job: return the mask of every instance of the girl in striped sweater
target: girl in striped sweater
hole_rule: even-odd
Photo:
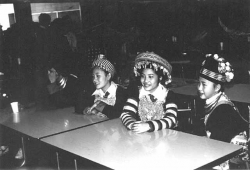
[[[146,52],[138,55],[135,60],[134,72],[139,84],[136,88],[130,88],[130,93],[128,98],[126,102],[121,115],[121,119],[124,125],[129,129],[137,133],[150,132],[160,130],[166,128],[174,128],[177,124],[177,106],[175,103],[175,97],[174,93],[165,86],[171,82],[171,75],[172,67],[166,60],[162,58],[158,55],[152,52]]]

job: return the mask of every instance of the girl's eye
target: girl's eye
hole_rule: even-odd
[[[149,76],[150,79],[154,78],[152,77],[154,76]]]

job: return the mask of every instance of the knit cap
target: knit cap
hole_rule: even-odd
[[[229,82],[234,78],[234,71],[230,63],[223,58],[221,57],[217,54],[206,54],[206,59],[203,61],[201,70],[200,71],[200,77],[202,77],[206,79],[215,83],[220,83],[218,84]]]

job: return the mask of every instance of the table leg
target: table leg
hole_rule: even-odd
[[[194,109],[193,107],[194,111],[194,115],[196,118],[197,114],[196,101],[194,97],[193,101],[193,105]]]
[[[24,139],[25,138],[21,137],[22,147],[23,157],[23,161],[21,165],[19,166],[21,167],[25,165],[26,163],[26,155],[25,146]]]
[[[77,167],[77,163],[76,159],[74,159],[75,169],[75,170],[79,169]]]
[[[57,164],[57,169],[60,170],[60,166],[59,159],[58,152],[56,152],[56,156]]]

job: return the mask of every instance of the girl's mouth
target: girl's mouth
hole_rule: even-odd
[[[200,94],[198,95],[203,95],[205,94],[201,92],[197,92]]]

